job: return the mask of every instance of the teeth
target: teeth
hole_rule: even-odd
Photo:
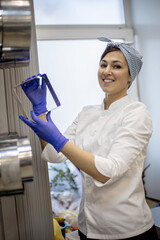
[[[112,82],[112,80],[108,80],[104,79],[103,81],[107,83]]]

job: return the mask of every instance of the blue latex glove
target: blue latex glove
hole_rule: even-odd
[[[44,81],[42,77],[42,85],[39,84],[39,78],[36,78],[30,81],[26,82],[24,81],[22,85],[21,85],[23,90],[28,98],[31,102],[33,106],[33,109],[35,113],[37,116],[42,114],[46,112],[47,112],[46,103],[46,99],[47,89],[45,81]],[[25,80],[27,81],[29,79]]]
[[[55,125],[52,121],[50,114],[52,112],[48,112],[46,116],[47,122],[42,120],[36,116],[34,112],[32,111],[31,110],[31,115],[34,122],[28,119],[23,116],[19,116],[20,119],[30,127],[32,128],[32,129],[40,138],[49,143],[55,148],[57,152],[59,152],[61,148],[65,145],[68,140],[68,139],[63,136]]]

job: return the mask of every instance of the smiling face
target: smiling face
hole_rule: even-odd
[[[128,65],[125,58],[123,54],[120,50],[115,50],[117,51],[112,51],[106,54],[101,60],[98,72],[98,78],[100,86],[107,96],[110,101],[113,102],[127,95],[127,91],[130,80],[131,80],[129,72]]]

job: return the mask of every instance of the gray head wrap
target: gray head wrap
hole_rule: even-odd
[[[143,63],[141,59],[142,59],[142,57],[139,52],[134,49],[134,48],[130,46],[130,43],[126,43],[114,42],[107,38],[103,37],[99,38],[98,39],[102,41],[108,42],[107,46],[104,52],[110,47],[117,47],[122,52],[125,57],[128,64],[129,69],[131,78],[131,80],[128,88],[130,87],[133,81],[136,77],[140,71]]]

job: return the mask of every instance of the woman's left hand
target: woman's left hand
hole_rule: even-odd
[[[31,102],[33,106],[33,109],[35,113],[37,116],[42,114],[43,113],[47,112],[46,103],[46,99],[47,89],[45,81],[44,81],[42,77],[42,83],[40,86],[40,80],[38,77],[30,81],[28,80],[30,79],[25,80],[21,85],[24,92],[28,98]]]

